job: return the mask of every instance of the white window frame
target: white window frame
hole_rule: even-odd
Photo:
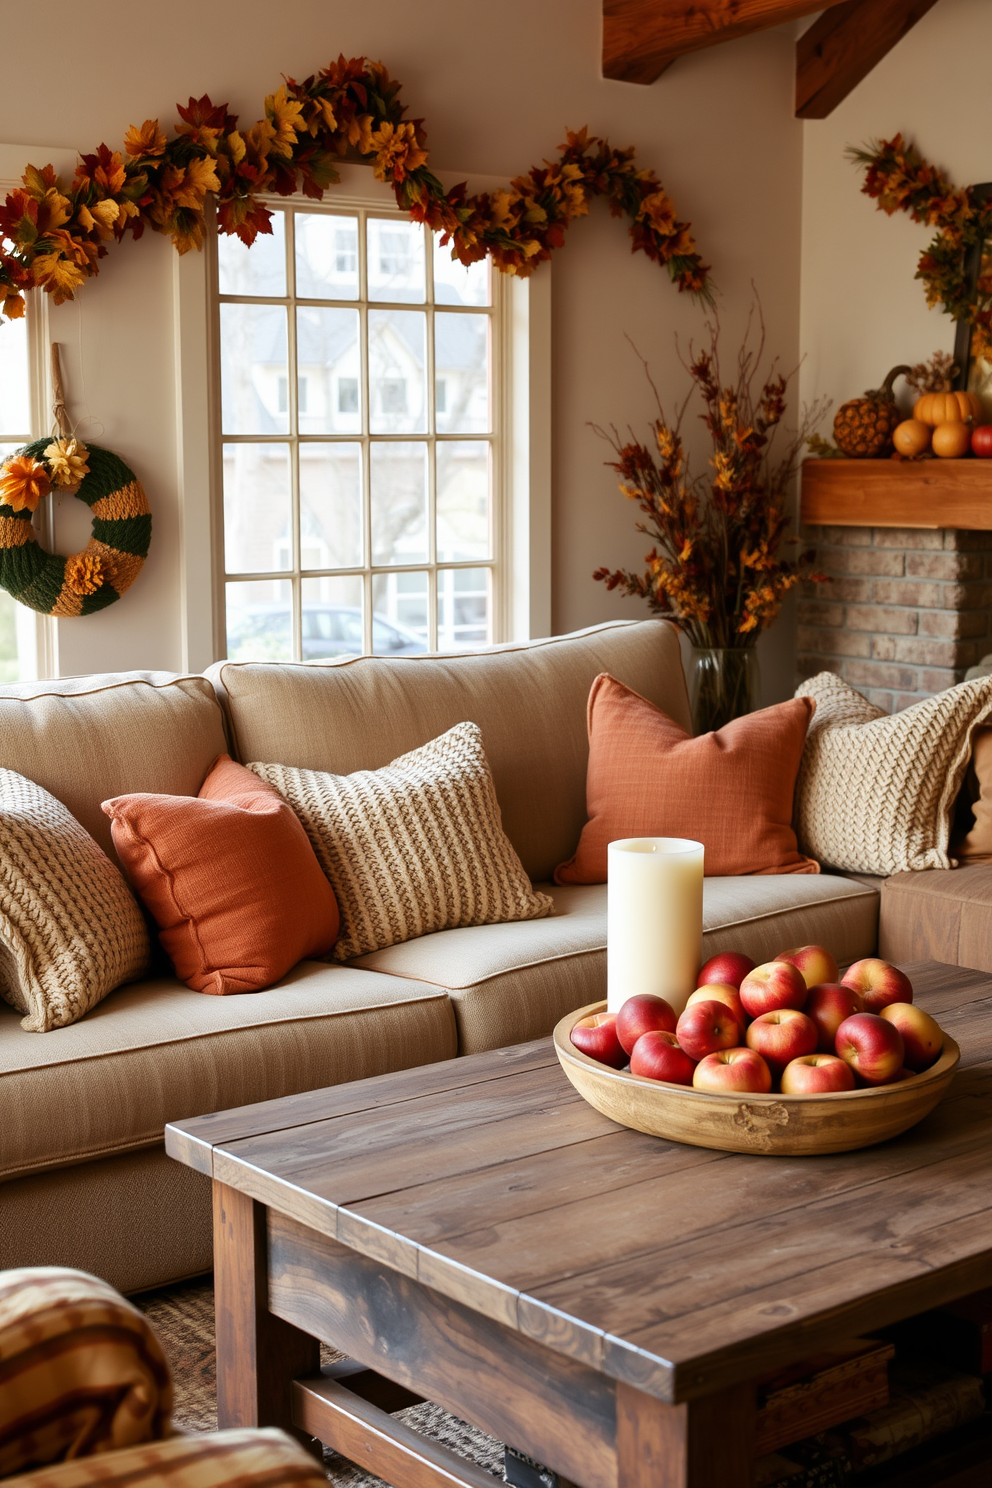
[[[546,263],[530,281],[503,275],[494,291],[502,297],[500,386],[492,391],[503,425],[497,489],[493,490],[494,565],[492,629],[494,644],[550,634],[551,502],[551,266]],[[183,563],[181,600],[183,665],[197,672],[225,655],[222,464],[219,385],[219,346],[211,330],[217,319],[216,255],[210,252],[177,256],[174,262],[177,448]],[[358,206],[379,214],[396,210],[393,192],[375,182],[369,167],[344,166],[341,185],[331,188],[326,202],[345,211]],[[274,204],[308,207],[306,197],[276,198]],[[476,181],[472,189],[486,189],[501,183]]]
[[[50,432],[53,397],[50,373],[50,352],[51,338],[48,295],[36,290],[26,294],[26,315],[29,363],[31,439],[36,440]],[[60,176],[71,177],[77,159],[74,152],[48,146],[0,145],[0,192],[4,196],[23,185],[21,178],[27,161],[50,161]],[[29,610],[28,617],[33,620],[34,677],[25,681],[59,677],[58,623],[54,618]],[[34,520],[39,539],[50,550],[54,545],[54,501],[48,499]],[[5,332],[0,324],[0,336]]]

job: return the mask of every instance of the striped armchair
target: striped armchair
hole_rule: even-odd
[[[168,1363],[145,1316],[100,1279],[83,1272],[60,1268],[24,1268],[0,1272],[0,1478],[25,1488],[231,1488],[326,1488],[327,1480],[318,1463],[287,1435],[277,1430],[234,1430],[199,1436],[175,1434],[171,1426],[172,1384]]]

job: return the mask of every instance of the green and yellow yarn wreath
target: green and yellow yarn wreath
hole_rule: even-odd
[[[116,601],[135,580],[147,556],[151,534],[151,514],[143,488],[129,467],[112,452],[68,438],[55,441],[39,440],[18,451],[0,467],[0,585],[19,602],[43,614],[67,618],[95,613]],[[69,557],[46,551],[39,542],[30,518],[44,495],[60,487],[69,488],[90,508],[93,518],[91,536],[85,549]]]

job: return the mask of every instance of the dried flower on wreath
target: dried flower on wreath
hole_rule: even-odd
[[[88,456],[89,452],[85,444],[73,437],[62,437],[52,441],[43,452],[55,485],[64,488],[77,486],[89,472]]]
[[[34,512],[50,488],[50,479],[46,466],[27,454],[8,458],[0,468],[0,503],[8,506],[14,511],[26,510]]]
[[[973,288],[964,270],[968,249],[979,247],[992,236],[992,202],[982,202],[972,187],[955,188],[947,176],[926,161],[915,146],[898,133],[892,140],[872,141],[863,148],[849,148],[847,157],[866,171],[862,192],[877,201],[878,208],[890,215],[902,209],[916,222],[938,230],[919,260],[916,277],[923,282],[928,306],[941,305],[954,321],[964,321],[972,326],[972,351],[975,356],[992,358],[992,275],[983,268]]]
[[[786,594],[803,578],[825,583],[826,576],[812,571],[813,552],[801,552],[791,559],[780,555],[782,547],[797,541],[786,534],[791,520],[790,486],[810,431],[826,410],[823,402],[802,413],[799,427],[778,454],[772,446],[785,414],[789,376],[781,375],[774,361],[761,381],[765,334],[759,311],[760,338],[752,350],[750,321],[731,379],[724,381],[719,360],[719,326],[708,323],[709,344],[683,362],[693,383],[690,395],[673,424],[667,420],[652,381],[658,408],[650,446],[633,437],[624,443],[615,429],[598,431],[612,446],[618,458],[607,463],[618,474],[621,493],[637,503],[646,520],[636,524],[652,543],[643,573],[601,568],[592,576],[608,587],[647,601],[651,610],[671,620],[696,646],[726,648],[750,645],[776,617]],[[712,446],[708,474],[691,476],[681,425],[694,392],[701,396],[705,411],[700,415]]]
[[[571,221],[586,214],[593,197],[606,197],[612,214],[629,218],[632,247],[664,266],[679,291],[711,301],[709,270],[655,173],[637,166],[633,148],[619,149],[585,131],[569,132],[558,157],[514,179],[506,189],[469,196],[464,182],[448,191],[429,170],[423,119],[406,120],[399,86],[381,63],[342,57],[300,83],[290,78],[264,101],[264,118],[245,129],[228,109],[204,96],[178,108],[180,120],[171,139],[154,118],[128,130],[122,152],[100,145],[94,153],[81,156],[71,183],[60,180],[51,166],[26,168],[22,187],[9,194],[0,210],[0,312],[13,319],[24,314],[24,290],[40,287],[61,304],[95,273],[111,239],[139,238],[147,227],[170,237],[180,254],[204,245],[206,197],[215,194],[218,230],[251,246],[257,235],[271,233],[272,212],[260,200],[264,192],[287,196],[299,190],[315,201],[339,178],[337,162],[346,156],[372,163],[376,177],[392,186],[399,207],[440,235],[455,259],[466,266],[488,256],[501,272],[527,276],[561,246]]]

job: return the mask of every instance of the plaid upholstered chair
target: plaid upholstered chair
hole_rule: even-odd
[[[104,1282],[86,1273],[60,1268],[26,1268],[0,1272],[0,1478],[24,1488],[235,1488],[328,1488],[319,1464],[288,1436],[276,1430],[233,1430],[198,1436],[177,1434],[171,1428],[172,1384],[169,1368],[155,1335],[143,1314]]]

